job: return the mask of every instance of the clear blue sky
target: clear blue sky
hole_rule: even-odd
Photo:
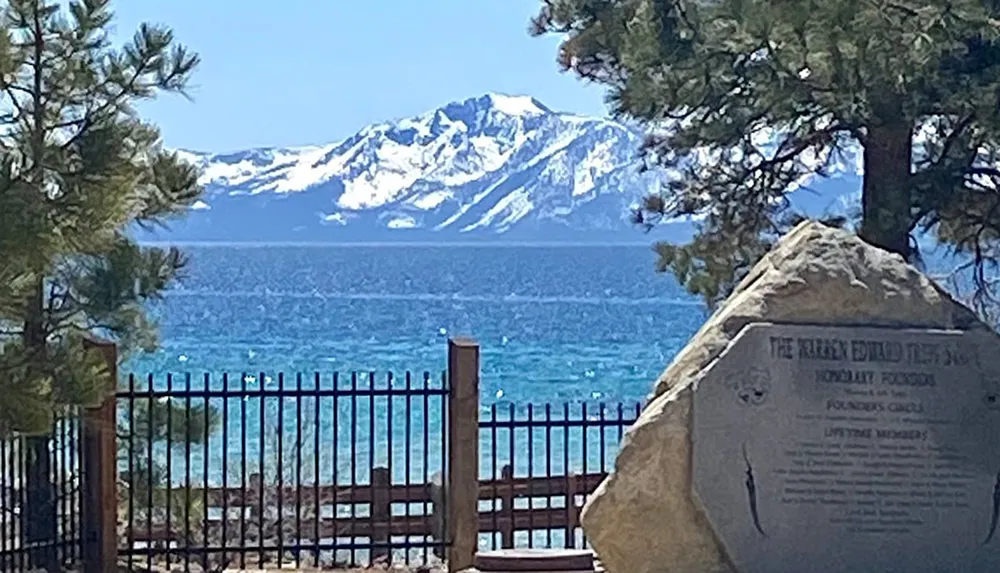
[[[140,22],[164,23],[172,27],[178,40],[200,54],[203,62],[194,79],[193,103],[173,95],[140,107],[146,117],[160,124],[167,146],[207,151],[225,151],[251,147],[303,145],[336,141],[373,122],[414,115],[452,101],[492,92],[532,95],[552,109],[589,114],[606,114],[602,88],[586,85],[569,73],[561,74],[555,61],[558,43],[557,37],[531,38],[527,33],[528,20],[542,5],[538,0],[211,0],[119,0],[115,3],[117,35],[129,37]]]

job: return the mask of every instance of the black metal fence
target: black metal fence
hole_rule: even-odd
[[[606,477],[624,432],[638,416],[640,404],[480,405],[477,416],[462,424],[479,428],[478,483],[448,482],[449,383],[447,374],[255,374],[131,376],[117,394],[117,553],[120,564],[134,570],[221,570],[225,568],[330,567],[356,566],[384,560],[429,564],[442,557],[448,538],[447,484],[479,491],[478,548],[517,547],[586,547],[578,516],[588,494]],[[0,571],[26,571],[53,555],[60,566],[70,566],[80,558],[80,423],[75,419],[61,420],[47,448],[58,530],[57,538],[33,545],[27,533],[26,447],[24,439],[0,442]]]
[[[488,513],[480,523],[480,547],[492,549],[517,547],[538,548],[580,548],[588,546],[579,523],[579,514],[588,496],[606,475],[612,466],[625,430],[638,418],[642,404],[564,403],[559,405],[535,405],[493,404],[480,420],[480,474],[485,486],[480,501],[480,508]]]
[[[389,558],[430,561],[430,553],[444,546],[435,523],[428,484],[443,468],[448,387],[446,377],[429,374],[379,375],[372,373],[294,375],[258,373],[238,375],[129,378],[128,387],[118,393],[121,494],[125,515],[120,552],[132,567],[145,565],[258,568],[295,564],[328,567]]]
[[[442,475],[446,465],[448,377],[426,373],[397,375],[368,373],[292,375],[274,374],[130,377],[128,387],[118,392],[120,501],[123,509],[120,555],[133,567],[182,565],[186,568],[313,566],[358,566],[381,560],[428,563],[441,556],[446,530]],[[639,405],[578,404],[540,406],[493,405],[480,411],[480,548],[585,546],[577,517],[587,495],[607,473],[623,433],[639,413]]]
[[[17,571],[45,568],[50,570],[73,567],[80,559],[81,541],[80,508],[80,423],[77,417],[69,416],[56,421],[52,434],[47,437],[0,440],[0,571]]]

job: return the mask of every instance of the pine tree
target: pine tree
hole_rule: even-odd
[[[170,30],[144,24],[124,47],[114,48],[108,35],[112,17],[108,0],[77,0],[68,3],[42,0],[8,0],[0,5],[0,220],[0,395],[0,434],[40,435],[28,441],[28,541],[45,541],[55,538],[55,511],[49,473],[47,437],[55,415],[68,406],[97,404],[113,389],[99,356],[84,347],[85,338],[95,335],[116,341],[120,356],[155,346],[155,325],[145,311],[146,303],[157,298],[183,268],[184,258],[177,249],[140,248],[127,233],[136,225],[156,225],[183,211],[199,197],[196,170],[162,148],[156,128],[140,118],[134,104],[165,92],[182,93],[199,59],[175,43]],[[35,555],[35,565],[54,569],[50,554]]]
[[[660,270],[672,270],[689,290],[712,303],[719,301],[783,232],[804,216],[791,210],[786,194],[811,175],[826,176],[833,162],[860,148],[864,168],[859,235],[869,243],[916,261],[919,257],[914,232],[930,232],[955,252],[972,256],[980,310],[992,300],[986,268],[996,267],[1000,240],[1000,171],[996,168],[1000,141],[1000,42],[1000,2],[985,0],[547,0],[530,28],[533,34],[563,34],[558,60],[563,68],[609,88],[608,99],[616,115],[640,120],[654,130],[644,147],[646,161],[678,174],[635,213],[637,223],[650,226],[666,218],[698,214],[704,217],[691,244],[658,246]]]

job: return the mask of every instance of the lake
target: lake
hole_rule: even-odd
[[[482,345],[482,402],[553,403],[595,400],[611,402],[640,400],[648,393],[655,378],[706,318],[702,304],[681,289],[671,275],[654,273],[655,254],[646,246],[527,247],[523,246],[378,246],[236,247],[189,247],[191,262],[184,279],[155,310],[161,321],[161,350],[129,362],[127,369],[138,374],[274,372],[423,371],[440,372],[445,366],[447,336],[469,335]]]

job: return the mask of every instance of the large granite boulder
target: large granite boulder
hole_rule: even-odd
[[[854,234],[807,221],[790,231],[755,267],[673,361],[657,381],[649,403],[625,437],[613,471],[590,498],[581,516],[585,533],[609,573],[735,573],[736,569],[693,490],[692,406],[697,379],[749,323],[933,328],[963,330],[988,330],[969,309],[955,301],[936,284],[898,256],[867,245]]]

